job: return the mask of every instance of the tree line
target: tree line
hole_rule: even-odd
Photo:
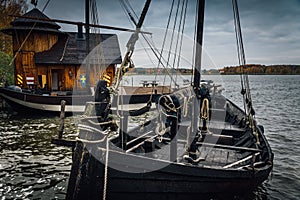
[[[219,70],[222,74],[230,75],[239,74],[246,73],[244,74],[260,75],[258,74],[269,75],[300,75],[300,65],[267,65],[253,64],[249,64],[242,67],[243,66],[235,66],[225,67]]]

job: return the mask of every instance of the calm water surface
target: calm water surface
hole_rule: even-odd
[[[59,118],[57,117],[46,118],[45,116],[31,116],[26,119],[22,119],[14,117],[0,120],[0,193],[1,199],[64,199],[65,195],[68,177],[71,165],[71,149],[56,146],[51,144],[51,138],[56,136],[58,128]],[[67,130],[70,132],[77,132],[72,127],[71,121],[67,118]]]
[[[6,116],[0,118],[0,199],[64,199],[66,193],[68,178],[71,166],[71,150],[68,148],[55,146],[51,144],[51,138],[56,137],[60,121],[58,116],[32,116],[29,112],[28,116],[19,117],[15,116],[6,117]],[[252,92],[252,97],[257,119],[260,124],[264,125],[266,137],[267,137],[275,155],[274,166],[272,177],[248,196],[244,199],[279,199],[300,199],[300,108],[299,104],[300,100],[300,76],[249,76]],[[207,76],[206,78],[215,80],[217,82],[222,84],[225,89],[224,94],[242,107],[240,99],[240,87],[239,76]],[[74,121],[72,117],[66,118],[66,131],[68,134],[63,137],[74,137],[77,132]],[[150,77],[136,76],[134,82],[138,82],[141,80],[148,80]]]

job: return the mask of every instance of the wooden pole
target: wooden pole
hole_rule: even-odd
[[[90,25],[89,27],[90,17],[89,0],[86,0],[85,3],[85,18],[86,26],[85,24],[86,34],[86,86],[89,91],[90,88],[90,64],[89,60],[90,44]]]
[[[172,120],[171,131],[170,129],[171,134],[171,138],[170,151],[170,161],[172,162],[176,162],[177,160],[177,137],[178,125],[178,121],[177,121],[178,119],[177,118]]]
[[[203,36],[204,17],[204,14],[205,0],[198,0],[198,6],[197,11],[198,9],[197,23],[196,42],[195,64],[194,81],[194,89],[199,89],[200,85],[201,73],[201,58],[202,54]]]
[[[200,88],[201,70],[201,62],[203,34],[204,16],[204,12],[205,0],[198,0],[197,3],[197,12],[198,10],[197,19],[196,40],[196,44],[195,63],[194,74],[193,87],[196,97],[193,101],[193,118],[191,121],[191,136],[197,134],[198,134],[198,129],[199,123],[198,125],[200,113],[200,103],[199,92]]]
[[[8,16],[19,18],[30,19],[34,20],[45,21],[61,23],[74,25],[81,26],[86,26],[87,24],[82,22],[68,21],[69,20],[52,19],[40,18],[27,16],[15,15],[10,15]],[[129,32],[134,32],[137,30],[134,30],[122,27],[117,27],[104,25],[96,24],[88,24],[90,27],[106,29],[113,30]],[[140,33],[147,34],[151,35],[153,33],[145,31],[140,31]]]
[[[61,106],[60,119],[61,123],[60,121],[60,125],[58,133],[58,139],[62,139],[62,136],[64,128],[65,111],[65,109],[66,101],[64,100],[61,101]]]
[[[121,122],[120,127],[120,136],[119,136],[121,140],[120,139],[121,143],[121,146],[123,150],[126,150],[127,148],[127,138],[128,122],[128,115],[124,114],[126,115],[122,115],[123,117],[120,122]]]

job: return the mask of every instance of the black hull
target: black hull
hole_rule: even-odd
[[[95,97],[91,95],[72,95],[50,96],[46,96],[40,95],[24,92],[15,91],[10,89],[4,88],[0,88],[0,97],[4,99],[13,109],[19,113],[27,113],[32,111],[37,113],[52,112],[60,112],[61,108],[61,102],[62,100],[66,101],[66,106],[65,113],[83,113],[85,109],[86,102],[90,102],[95,100]],[[149,101],[151,95],[153,103],[160,95],[158,94],[153,95],[145,94],[140,94],[136,95],[122,95],[124,104],[132,104],[145,103]],[[117,103],[115,98],[113,104],[114,107]]]
[[[192,165],[184,165],[176,163],[171,163],[160,170],[144,173],[129,173],[108,167],[106,199],[165,199],[178,199],[195,198],[199,199],[223,197],[226,195],[230,198],[236,195],[245,195],[252,191],[264,181],[268,178],[269,174],[272,169],[271,165],[255,172],[244,170],[229,170],[206,167],[196,167]],[[66,199],[103,199],[104,177],[104,168],[105,170],[104,160],[100,161],[88,153],[82,151],[82,144],[78,142],[75,152],[72,170],[69,182],[67,197]],[[149,165],[153,165],[153,161],[141,158],[137,158],[133,155],[123,154],[122,153],[110,152],[109,159],[115,160],[130,160],[131,163],[136,163],[135,167],[139,167],[138,163],[145,163],[149,162]],[[154,162],[162,162],[158,160]]]
[[[231,199],[236,196],[242,196],[247,195],[252,192],[268,178],[273,166],[273,155],[270,147],[262,131],[259,128],[259,134],[260,148],[257,149],[252,131],[242,126],[244,114],[242,110],[230,101],[221,96],[213,98],[223,105],[227,105],[226,117],[222,124],[226,123],[230,126],[220,127],[210,127],[211,131],[223,135],[217,143],[211,143],[213,148],[209,150],[209,155],[205,160],[198,163],[190,163],[185,161],[181,153],[184,148],[180,143],[186,136],[182,137],[182,133],[186,133],[186,128],[183,122],[177,136],[178,147],[177,162],[170,162],[172,143],[168,143],[169,149],[162,151],[155,152],[148,157],[143,154],[127,153],[120,149],[117,141],[121,141],[120,135],[111,141],[109,146],[108,167],[107,177],[105,177],[106,150],[106,146],[105,142],[88,143],[83,140],[76,141],[73,157],[73,162],[71,171],[66,199],[103,199],[105,184],[107,182],[106,199],[184,199],[191,198],[204,199],[219,198],[224,199],[225,194],[229,196],[225,198]],[[89,141],[98,141],[103,135],[81,130],[79,138]],[[229,144],[221,145],[220,141],[232,136],[235,144],[230,144],[226,141],[222,141]],[[153,130],[153,125],[144,125],[143,133]],[[254,161],[254,154],[260,155],[255,157],[256,161],[250,162],[251,156]],[[239,162],[232,167],[226,165]],[[241,161],[248,156],[247,162]],[[216,155],[221,151],[220,158]],[[84,120],[82,125],[87,125]],[[163,157],[168,154],[169,158]],[[156,158],[155,154],[161,156]],[[131,149],[130,145],[126,150]],[[216,118],[217,121],[221,119]]]
[[[0,96],[16,111],[21,113],[25,113],[29,111],[38,112],[60,112],[61,102],[62,100],[66,101],[66,112],[84,112],[85,103],[93,100],[93,96],[89,95],[79,96],[72,95],[52,96],[47,96],[29,93],[16,91],[5,88],[0,88]],[[76,102],[76,104],[73,103]]]

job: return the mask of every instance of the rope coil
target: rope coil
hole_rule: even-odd
[[[208,120],[209,118],[209,100],[206,98],[204,99],[203,100],[201,108],[201,119]]]

